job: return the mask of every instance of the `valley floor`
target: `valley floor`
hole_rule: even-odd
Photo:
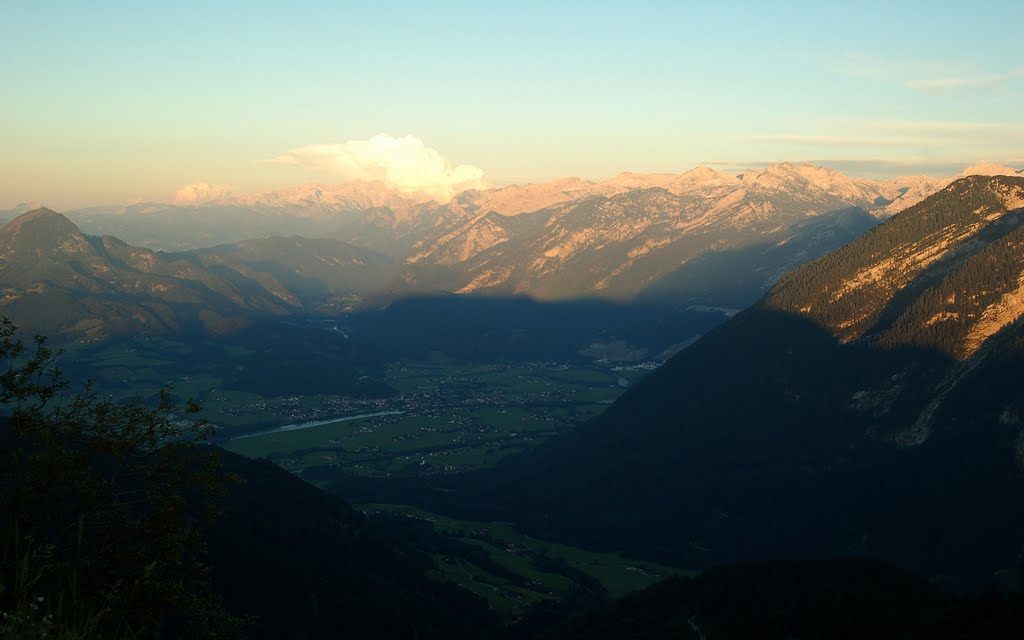
[[[439,357],[430,362],[402,361],[387,367],[386,382],[400,393],[393,398],[365,400],[328,396],[260,398],[226,407],[230,396],[213,398],[231,421],[221,428],[223,447],[245,456],[268,458],[285,469],[325,486],[334,474],[381,478],[422,478],[457,474],[492,466],[505,456],[530,449],[596,414],[650,370],[653,365],[615,366],[608,364],[537,362],[479,365]],[[435,577],[461,585],[486,600],[495,611],[510,620],[523,616],[531,606],[541,602],[555,604],[573,594],[587,593],[594,598],[616,597],[646,587],[680,570],[611,553],[596,552],[526,536],[511,523],[460,520],[399,503],[354,505],[372,519],[387,521],[391,528],[401,530],[435,561]],[[366,411],[331,421],[322,414],[333,411]],[[266,428],[272,420],[297,421],[278,429]]]

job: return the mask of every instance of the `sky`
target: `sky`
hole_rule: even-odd
[[[144,200],[169,201],[286,188],[304,183],[378,179],[398,189],[427,192],[439,199],[467,186],[538,182],[570,175],[601,180],[623,171],[680,173],[702,164],[729,171],[777,161],[808,161],[869,178],[919,173],[950,175],[980,160],[1024,167],[1024,2],[687,2],[484,2],[215,2],[0,1],[0,209],[31,201],[61,209]]]

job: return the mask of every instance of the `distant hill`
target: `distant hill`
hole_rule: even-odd
[[[235,332],[250,325],[253,318],[274,317],[318,310],[389,276],[389,259],[336,241],[277,238],[200,252],[169,254],[129,245],[112,236],[86,236],[66,216],[43,208],[22,214],[0,229],[0,310],[26,328],[51,335],[55,339],[100,339],[114,335],[144,331],[171,333],[194,330],[213,335]]]
[[[1024,179],[1011,177],[967,177],[884,223],[843,248],[784,277],[759,304],[726,322],[629,390],[601,416],[532,453],[510,461],[498,478],[470,480],[459,498],[494,517],[528,522],[536,531],[671,559],[683,566],[704,566],[741,559],[862,553],[882,556],[925,571],[984,581],[1008,579],[1023,570],[1024,514],[1013,506],[1024,500],[1024,386],[1024,326],[1020,299],[1024,278]]]

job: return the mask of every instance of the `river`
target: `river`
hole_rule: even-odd
[[[283,432],[305,429],[333,423],[380,416],[403,414],[405,411],[395,410],[385,411],[352,415],[284,425],[260,431],[234,436],[227,439],[231,441]]]

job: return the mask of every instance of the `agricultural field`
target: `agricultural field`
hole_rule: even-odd
[[[406,529],[427,526],[449,543],[423,549],[433,556],[438,577],[458,584],[484,598],[496,612],[510,618],[521,616],[531,606],[544,601],[555,602],[574,592],[614,598],[646,587],[668,576],[693,573],[650,562],[633,560],[616,553],[595,552],[539,539],[522,534],[510,523],[458,520],[404,505],[365,504],[355,506],[372,518],[402,519]]]
[[[318,416],[306,423],[295,422],[281,429],[238,434],[222,442],[225,448],[250,457],[265,457],[296,473],[316,467],[332,467],[356,474],[378,476],[451,474],[491,466],[507,455],[530,448],[600,412],[624,390],[627,384],[622,376],[605,368],[548,363],[472,365],[438,358],[430,362],[399,362],[389,366],[385,380],[399,395],[371,403],[349,404],[349,414],[332,423]],[[255,410],[266,415],[274,405],[263,400]]]
[[[326,440],[361,434],[350,443],[411,456],[418,448],[433,456],[451,456],[453,465],[486,465],[511,452],[535,445],[539,440],[596,414],[647,371],[586,362],[512,362],[492,364],[467,363],[434,351],[427,359],[335,368],[330,359],[317,352],[306,352],[303,360],[287,364],[300,373],[278,370],[282,363],[264,359],[254,344],[182,342],[151,335],[117,342],[68,348],[61,359],[71,378],[92,380],[97,394],[123,401],[152,401],[162,389],[170,389],[176,401],[196,400],[203,409],[199,416],[218,428],[217,444],[227,444],[234,438],[284,426],[384,412],[400,413],[403,418],[357,422],[298,436],[272,437],[273,447],[252,441],[236,445],[245,455],[266,456],[303,449],[330,449]],[[398,462],[378,469],[392,474]],[[321,433],[327,437],[318,441],[310,440]],[[365,455],[353,461],[363,466]]]

